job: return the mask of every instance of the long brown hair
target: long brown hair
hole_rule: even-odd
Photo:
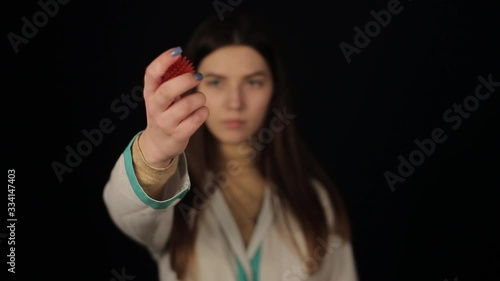
[[[280,199],[298,222],[303,232],[310,255],[320,246],[317,238],[327,239],[332,232],[328,227],[326,215],[312,184],[312,179],[318,180],[327,191],[334,210],[335,233],[345,240],[350,240],[350,228],[346,210],[336,187],[305,145],[299,135],[295,124],[292,119],[283,130],[275,130],[271,141],[260,147],[257,164],[263,176],[277,187],[276,192]],[[203,58],[218,48],[234,44],[250,46],[259,52],[267,61],[270,67],[274,81],[274,90],[265,124],[269,124],[276,113],[272,109],[293,114],[292,104],[283,66],[269,27],[255,16],[236,14],[221,21],[215,16],[207,19],[201,23],[188,42],[184,53],[193,63],[197,67]],[[167,247],[171,257],[171,266],[181,280],[185,277],[190,258],[194,253],[194,246],[197,230],[197,221],[204,208],[195,202],[197,194],[204,194],[208,199],[206,173],[214,170],[215,148],[215,139],[204,125],[191,137],[186,152],[191,185],[191,189],[176,207],[174,213],[174,223]]]

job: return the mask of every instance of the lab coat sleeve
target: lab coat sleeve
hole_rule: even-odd
[[[172,229],[173,221],[174,208],[190,189],[190,182],[187,170],[187,161],[184,153],[179,156],[178,165],[176,170],[163,187],[163,200],[156,200],[148,196],[137,180],[132,158],[132,145],[135,137],[119,157],[111,171],[110,176],[104,188],[103,195],[103,199],[109,215],[114,224],[124,233],[133,240],[144,246],[156,257],[162,252]]]

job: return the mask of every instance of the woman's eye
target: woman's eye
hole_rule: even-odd
[[[210,86],[218,86],[222,83],[218,80],[211,80],[213,81],[209,81],[206,83]]]
[[[250,80],[249,79],[248,84],[253,87],[258,87],[262,86],[263,82],[258,80]]]

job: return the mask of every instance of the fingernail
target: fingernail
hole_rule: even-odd
[[[174,57],[182,53],[182,48],[180,47],[175,47],[170,53],[171,56]]]
[[[203,75],[201,73],[197,72],[193,74],[195,75],[194,76],[196,80],[201,81],[203,79]]]

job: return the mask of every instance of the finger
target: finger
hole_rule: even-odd
[[[189,73],[186,73],[165,82],[159,87],[155,93],[151,98],[151,105],[154,110],[158,112],[164,111],[171,106],[173,102],[178,100],[181,95],[189,91],[197,86],[202,78],[202,75],[198,73],[193,74]]]
[[[195,111],[201,107],[205,105],[206,99],[205,95],[199,92],[196,92],[177,101],[168,108],[168,115],[166,111],[161,118],[165,121],[167,126],[171,126],[176,127],[180,122],[186,118]]]
[[[144,81],[144,92],[148,94],[152,93],[161,85],[162,81],[162,77],[170,66],[177,60],[181,57],[182,49],[181,47],[175,47],[165,51],[153,60],[147,67],[145,72]]]
[[[181,138],[190,138],[195,132],[205,121],[209,115],[209,110],[207,106],[202,106],[193,112],[180,122],[177,127],[176,130],[177,135]]]

